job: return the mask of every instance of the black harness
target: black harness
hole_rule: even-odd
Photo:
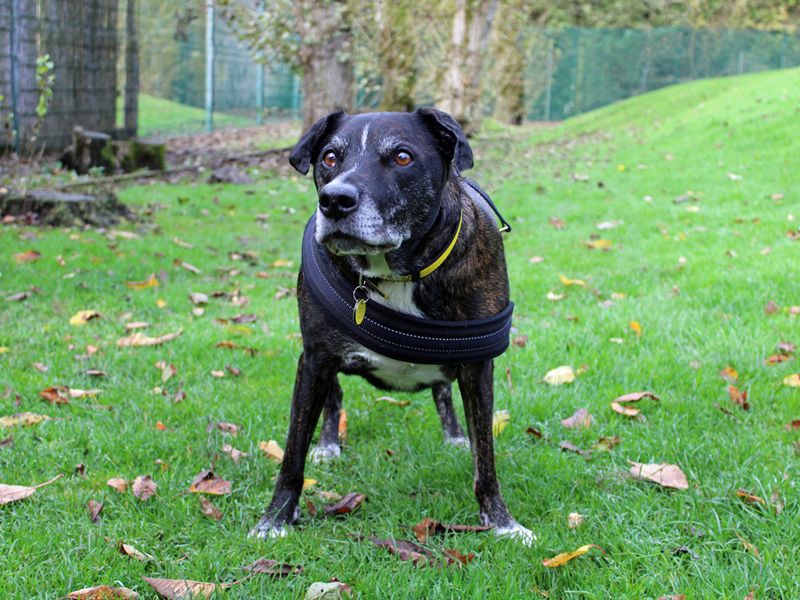
[[[307,287],[316,303],[328,313],[340,330],[370,350],[387,357],[405,362],[423,364],[451,365],[488,360],[500,355],[508,348],[513,306],[511,302],[498,314],[488,318],[462,321],[446,321],[422,318],[396,311],[378,302],[369,302],[369,310],[360,325],[355,324],[353,317],[357,299],[353,293],[360,283],[347,280],[335,266],[327,249],[315,240],[316,217],[312,216],[305,229],[302,247],[302,262],[303,284]],[[483,197],[504,225],[508,226],[483,190],[469,180],[463,180]]]

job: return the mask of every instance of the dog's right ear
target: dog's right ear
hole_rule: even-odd
[[[310,166],[317,158],[320,148],[336,128],[342,119],[347,116],[345,112],[339,111],[330,114],[316,122],[300,139],[292,151],[289,157],[290,164],[299,172],[304,175],[308,173]]]

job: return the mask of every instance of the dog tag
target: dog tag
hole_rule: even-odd
[[[356,325],[361,325],[364,320],[366,312],[366,300],[360,298],[356,303],[353,309],[353,313],[354,321]]]

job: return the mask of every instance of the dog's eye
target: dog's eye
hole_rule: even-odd
[[[413,161],[412,156],[408,152],[404,151],[400,151],[396,153],[394,160],[396,164],[403,167],[408,166]]]
[[[323,162],[328,168],[332,168],[336,165],[337,161],[336,154],[332,151],[326,152],[323,158]]]

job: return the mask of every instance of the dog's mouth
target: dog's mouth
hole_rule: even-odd
[[[400,244],[390,243],[372,243],[345,233],[335,232],[326,235],[318,241],[327,247],[330,252],[335,255],[364,255],[385,253],[398,248]]]

